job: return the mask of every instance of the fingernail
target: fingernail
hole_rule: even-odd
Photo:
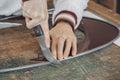
[[[56,57],[54,55],[53,57],[56,59]]]

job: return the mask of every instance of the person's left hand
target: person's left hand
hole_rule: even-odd
[[[73,31],[71,26],[67,23],[63,22],[61,22],[57,23],[57,25],[53,28],[52,29],[51,31],[50,29],[50,36],[52,40],[52,48],[51,46],[52,53],[54,57],[60,60],[63,59],[67,58],[69,55],[71,50],[71,52],[72,56],[76,55],[77,49],[77,40],[75,35]]]

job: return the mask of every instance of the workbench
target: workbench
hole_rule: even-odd
[[[35,68],[27,70],[24,70],[12,72],[8,73],[0,74],[0,80],[120,80],[120,47],[117,46],[113,44],[111,44],[111,45],[103,49],[93,53],[83,56],[69,60],[65,61],[58,65],[51,65]],[[26,47],[25,51],[26,50],[30,52],[27,53],[31,54],[31,48],[38,48],[39,45],[33,46],[30,46],[31,44],[28,44],[30,47]],[[33,41],[27,33],[26,35],[25,35],[21,37],[29,42],[29,41]],[[25,30],[27,31],[23,33],[25,33],[32,32],[28,34],[31,34],[34,32],[31,30]],[[20,29],[14,29],[19,32],[22,34]],[[20,37],[16,35],[15,34],[13,38],[16,37],[20,38]],[[19,44],[20,43],[16,44],[16,47],[19,48]],[[11,46],[10,48],[15,49],[15,48]],[[36,42],[32,42],[32,43],[37,44]],[[28,56],[28,58],[31,58],[31,56]],[[4,33],[4,31],[0,33]],[[11,33],[13,33],[12,30]],[[34,37],[34,36],[35,35],[31,36]],[[23,53],[24,55],[26,54],[24,53]],[[23,43],[24,45],[24,40]],[[23,48],[19,49],[20,50]],[[26,29],[25,27],[24,29]],[[9,51],[9,48],[8,49]]]
[[[56,65],[50,65],[42,67],[35,68],[27,70],[11,72],[9,73],[0,74],[0,80],[120,80],[120,47],[116,46],[115,44],[111,44],[111,45],[103,49],[87,55],[76,58],[62,62],[62,64]],[[34,48],[38,47],[38,45],[36,46],[31,46],[29,47]],[[27,39],[28,41],[32,41],[31,39]],[[29,48],[27,48],[25,49],[30,51]],[[28,37],[26,36],[28,35],[24,36],[22,37]],[[34,42],[35,44],[37,43],[35,42]],[[28,56],[29,58],[31,57],[29,56]],[[30,45],[32,44],[27,44]]]
[[[113,44],[106,48],[91,54],[84,56],[72,59],[68,61],[62,62],[62,64],[58,65],[51,65],[38,68],[36,68],[24,71],[18,71],[9,73],[1,74],[0,75],[0,80],[120,80],[120,48]]]

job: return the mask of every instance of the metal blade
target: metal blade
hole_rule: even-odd
[[[44,36],[40,36],[38,37],[37,37],[40,47],[43,53],[43,54],[48,61],[55,64],[61,63],[56,59],[54,58],[50,51],[46,46],[44,38]]]
[[[0,22],[0,29],[6,28],[13,27],[21,26],[23,24],[18,23],[14,23],[4,22]]]
[[[42,25],[38,25],[33,28],[36,36],[39,43],[39,45],[41,49],[41,50],[43,53],[43,54],[48,61],[55,64],[58,64],[60,62],[58,60],[54,58],[49,49],[46,47],[44,34],[42,29],[41,26]]]

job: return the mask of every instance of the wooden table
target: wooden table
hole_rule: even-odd
[[[58,65],[52,65],[36,68],[28,70],[23,71],[19,71],[8,73],[0,74],[0,80],[120,80],[120,48],[113,44],[108,47],[91,54],[84,56],[76,58],[66,61],[62,62],[62,64]],[[27,34],[26,35],[21,37],[23,37],[23,39],[30,41],[34,41],[34,39],[28,38]],[[30,48],[27,48],[25,49],[29,51],[31,50],[31,48],[35,48],[39,46],[37,45],[35,46],[30,46]],[[33,34],[33,32],[28,30],[27,31],[26,33],[32,34]],[[16,36],[19,40],[19,36],[20,35]],[[16,31],[21,32],[17,29],[14,30],[18,30]],[[37,44],[35,40],[34,44]],[[28,56],[28,58],[31,58],[31,56]],[[21,46],[17,45],[18,48]],[[29,45],[32,45],[30,44],[26,43]],[[14,50],[14,47],[10,47],[13,48]],[[21,35],[23,34],[21,33],[20,33]],[[21,38],[20,40],[22,40]],[[23,54],[25,54],[24,52]],[[24,44],[24,41],[23,42]]]
[[[0,74],[0,80],[120,80],[120,48],[112,44],[112,45],[106,48],[91,54],[81,57],[69,60],[70,61],[66,61],[59,65],[53,66],[47,66],[34,69],[23,71],[18,71],[10,73]]]

